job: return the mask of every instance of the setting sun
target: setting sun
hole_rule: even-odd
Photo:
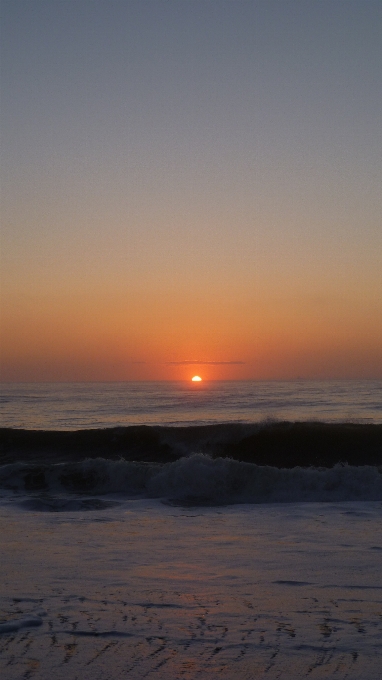
[[[193,382],[201,382],[202,380],[203,379],[199,376],[194,376],[192,379]]]

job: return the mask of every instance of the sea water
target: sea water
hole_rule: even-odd
[[[86,511],[82,508],[40,512],[14,503],[0,507],[2,530],[0,651],[0,666],[4,680],[35,679],[81,680],[147,678],[166,680],[223,678],[229,680],[320,678],[339,678],[349,680],[380,680],[382,659],[382,565],[381,502],[244,505],[208,508],[179,508],[148,500],[113,499],[120,504]]]
[[[54,452],[46,451],[47,460],[25,462],[25,450],[0,467],[1,562],[0,567],[0,669],[2,678],[108,680],[125,678],[166,680],[222,678],[226,680],[325,678],[380,680],[382,664],[382,475],[379,466],[342,464],[334,467],[275,467],[210,456],[189,446],[177,460],[164,462],[150,453],[150,462],[101,458],[64,460],[55,463]],[[160,425],[175,425],[165,432],[190,441],[191,427],[212,425],[220,438],[228,436],[223,422],[253,434],[277,420],[310,420],[339,424],[339,433],[358,424],[381,424],[381,382],[301,383],[243,383],[203,385],[203,391],[179,384],[5,386],[3,393],[3,426],[69,431],[78,428],[96,428],[131,425],[148,425],[150,434]],[[155,448],[163,439],[139,439]]]
[[[195,425],[234,422],[252,423],[270,419],[276,420],[341,422],[348,421],[382,423],[382,381],[297,381],[293,382],[221,381],[196,383],[188,382],[158,382],[5,384],[1,385],[0,416],[2,426],[32,429],[70,430],[81,428],[99,428],[130,425]]]

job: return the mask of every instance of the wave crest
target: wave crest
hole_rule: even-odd
[[[153,498],[159,498],[188,503],[219,504],[322,501],[326,502],[363,500],[382,501],[382,474],[378,467],[372,466],[337,465],[330,469],[312,468],[278,468],[237,461],[225,458],[212,458],[204,454],[195,454],[168,464],[136,463],[123,460],[113,461],[101,458],[85,460],[81,462],[46,465],[28,465],[20,463],[9,464],[0,468],[0,486],[15,492],[29,492],[64,493],[84,495],[119,493],[129,497],[139,496]]]

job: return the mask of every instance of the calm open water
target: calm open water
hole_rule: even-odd
[[[5,384],[1,385],[0,414],[1,426],[18,428],[64,430],[135,425],[172,425],[205,424],[224,422],[257,422],[269,419],[297,421],[315,420],[329,422],[344,422],[348,421],[382,423],[382,381],[369,381],[321,381],[269,382],[242,381],[190,383],[180,382],[156,382]]]

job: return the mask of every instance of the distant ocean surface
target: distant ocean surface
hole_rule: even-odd
[[[1,384],[0,411],[1,426],[6,427],[45,430],[67,430],[138,425],[166,425],[171,426],[208,425],[222,423],[255,423],[268,420],[281,421],[301,421],[382,423],[382,380],[350,381],[308,381],[276,382],[239,381],[190,383],[182,382],[154,382]]]

